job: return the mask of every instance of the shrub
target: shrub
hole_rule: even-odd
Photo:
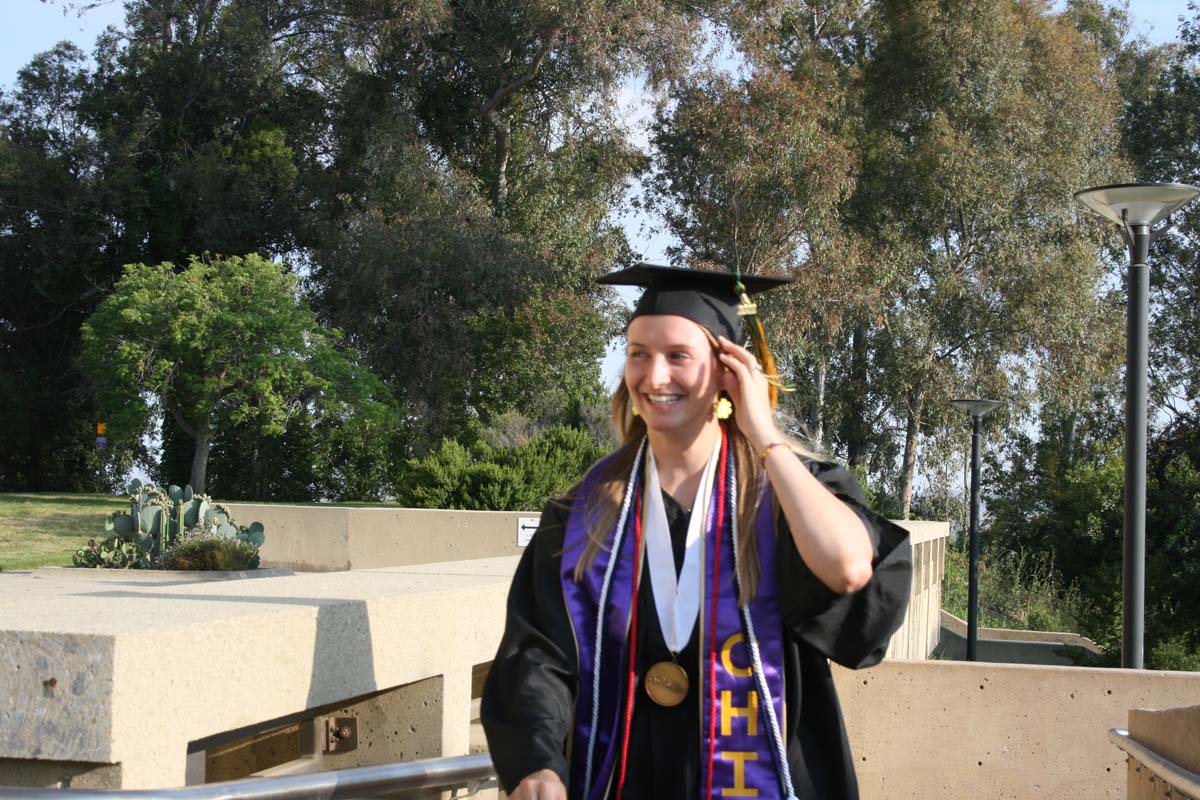
[[[161,569],[187,571],[237,571],[257,569],[259,565],[259,553],[257,547],[241,540],[204,534],[198,534],[183,537],[166,550],[155,566]]]
[[[1076,585],[1065,585],[1050,556],[1021,553],[982,553],[980,561],[979,626],[1026,630],[1080,632],[1083,602]],[[967,618],[969,562],[967,553],[952,546],[946,552],[946,571],[942,589],[942,607],[963,619]]]
[[[507,446],[496,446],[480,438],[469,446],[447,438],[438,449],[423,458],[410,460],[402,480],[398,482],[400,503],[414,507],[483,510],[538,510],[548,499],[563,495],[580,479],[589,466],[605,453],[584,430],[567,426],[554,426],[525,441]]]

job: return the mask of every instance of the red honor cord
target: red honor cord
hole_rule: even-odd
[[[641,552],[642,533],[641,506],[643,501],[639,490],[636,499],[634,514],[634,572],[631,605],[629,650],[627,692],[617,788],[614,800],[621,800],[626,774],[634,698],[636,691],[636,662],[638,619],[637,615],[640,575],[639,556]]]
[[[718,493],[713,562],[713,576],[711,596],[711,609],[708,622],[710,643],[709,648],[708,680],[709,696],[709,733],[705,797],[713,797],[713,780],[715,753],[716,715],[716,621],[721,561],[721,526],[725,513],[727,461],[729,440],[722,425],[722,445],[718,471],[720,483]]]

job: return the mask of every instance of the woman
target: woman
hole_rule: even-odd
[[[613,398],[613,416],[622,446],[593,467],[568,498],[550,503],[516,573],[509,598],[506,630],[485,687],[481,714],[499,779],[514,800],[617,800],[725,797],[857,798],[853,764],[826,658],[857,668],[877,663],[902,618],[909,591],[912,561],[904,531],[868,510],[857,484],[844,469],[815,460],[787,441],[774,425],[771,381],[752,353],[740,346],[742,315],[756,311],[743,292],[741,276],[641,265],[606,277],[603,282],[647,286],[630,320],[623,382]],[[746,277],[746,291],[762,291],[785,280]]]

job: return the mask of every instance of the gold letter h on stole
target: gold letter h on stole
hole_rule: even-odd
[[[757,736],[758,704],[757,692],[753,690],[748,691],[748,703],[746,707],[733,706],[732,692],[725,690],[721,694],[721,733],[724,737],[732,733],[732,721],[734,717],[745,717],[748,736]],[[756,761],[758,757],[757,753],[740,751],[722,751],[719,756],[724,760],[734,762],[734,786],[721,788],[721,795],[727,797],[758,797],[758,789],[745,786],[745,761]],[[736,677],[749,677],[752,673],[751,667],[739,668],[733,664],[731,655],[733,647],[745,638],[739,633],[728,638],[722,647],[721,654],[722,665],[726,672]]]

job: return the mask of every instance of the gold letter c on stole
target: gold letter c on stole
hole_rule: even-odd
[[[724,669],[732,676],[741,678],[750,677],[753,671],[751,666],[743,667],[738,667],[733,664],[732,657],[732,651],[733,647],[744,640],[744,635],[740,632],[730,636],[723,645],[721,651],[721,658]]]

